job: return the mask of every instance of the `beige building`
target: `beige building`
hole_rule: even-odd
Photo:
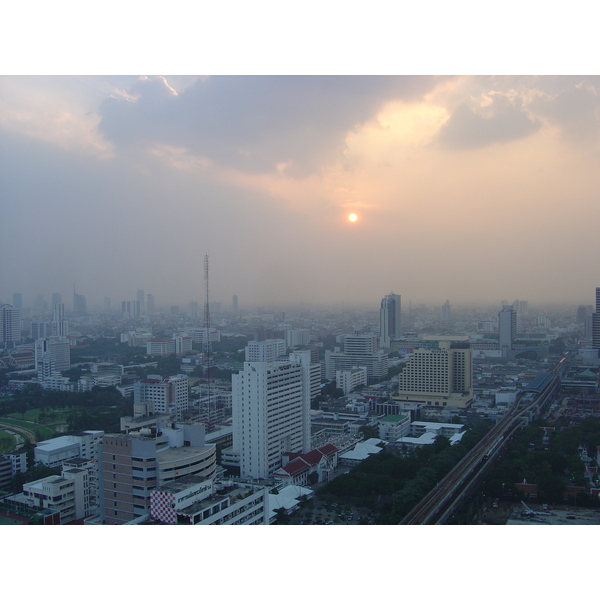
[[[419,403],[433,407],[444,407],[467,408],[471,403],[473,396],[472,350],[468,336],[426,336],[423,340],[423,346],[415,350],[405,368],[399,375],[399,393],[393,398],[398,401]]]

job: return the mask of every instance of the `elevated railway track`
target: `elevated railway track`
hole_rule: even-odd
[[[435,524],[443,524],[449,521],[480,481],[483,474],[501,450],[514,431],[526,425],[539,416],[544,407],[559,387],[561,375],[565,373],[566,365],[571,353],[569,351],[551,370],[535,379],[529,387],[519,393],[514,403],[503,419],[494,426],[477,444],[421,501],[400,523],[404,525]]]

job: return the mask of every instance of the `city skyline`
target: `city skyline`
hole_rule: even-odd
[[[111,296],[113,306],[134,298],[139,287],[154,295],[159,304],[185,304],[203,297],[202,258],[210,255],[211,300],[229,304],[236,293],[241,305],[373,305],[391,289],[413,304],[497,304],[501,299],[526,298],[532,303],[590,304],[598,278],[597,257],[600,250],[598,193],[600,78],[596,76],[336,76],[229,76],[191,77],[180,76],[0,76],[0,190],[3,200],[0,251],[10,258],[3,268],[0,299],[8,302],[19,291],[29,303],[40,293],[61,292],[68,303],[73,286],[94,306]]]

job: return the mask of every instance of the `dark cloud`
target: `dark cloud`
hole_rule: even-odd
[[[472,149],[523,138],[537,131],[541,125],[539,121],[533,120],[518,108],[512,105],[503,96],[495,96],[492,108],[488,107],[485,115],[474,112],[467,104],[461,104],[452,114],[445,126],[440,130],[439,139],[441,146],[450,149]]]
[[[101,122],[100,129],[109,140],[124,146],[152,141],[186,147],[192,152],[204,155],[222,164],[253,172],[272,172],[278,163],[292,161],[297,175],[317,170],[320,161],[328,154],[342,151],[347,132],[373,118],[385,103],[392,100],[415,101],[435,86],[440,79],[424,76],[218,76],[198,81],[175,96],[164,78],[139,79],[129,92],[136,100],[109,98],[100,107]]]

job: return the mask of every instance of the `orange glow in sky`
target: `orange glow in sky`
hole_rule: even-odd
[[[354,213],[353,213],[348,216],[349,221],[353,222],[357,221],[358,218],[356,214]]]

